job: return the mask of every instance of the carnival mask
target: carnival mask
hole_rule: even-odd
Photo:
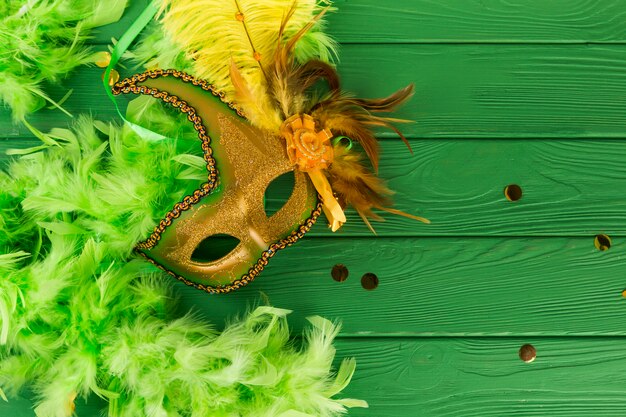
[[[211,292],[223,293],[242,287],[256,277],[276,252],[293,243],[307,232],[323,211],[333,232],[346,222],[344,207],[352,206],[373,232],[369,219],[381,219],[373,210],[381,210],[423,221],[428,220],[390,208],[392,193],[377,176],[379,146],[372,130],[375,126],[392,128],[409,145],[393,123],[404,121],[376,115],[392,111],[412,95],[413,87],[409,86],[383,99],[356,99],[342,91],[336,69],[318,58],[303,62],[295,59],[294,47],[323,15],[326,9],[292,35],[284,34],[295,11],[295,5],[285,12],[277,28],[268,27],[255,33],[265,35],[265,42],[253,42],[246,15],[235,2],[231,15],[224,15],[224,30],[246,33],[246,37],[233,37],[233,48],[226,51],[225,46],[204,44],[206,32],[221,33],[214,25],[209,25],[186,7],[172,3],[163,18],[164,26],[195,62],[195,72],[219,81],[224,93],[201,79],[176,70],[151,70],[114,84],[113,94],[141,94],[155,97],[184,113],[197,131],[207,168],[207,182],[191,194],[186,196],[167,213],[147,239],[137,245],[137,250],[150,261],[187,284]],[[276,213],[269,215],[264,210],[264,193],[274,179],[293,171],[294,186],[290,197]],[[238,242],[230,251],[214,258],[205,259],[195,256],[224,237]],[[235,39],[248,39],[251,54],[245,54],[247,46],[236,43]],[[217,58],[225,50],[230,56],[230,65]],[[236,101],[240,107],[227,103],[227,97]],[[363,153],[352,147],[352,142],[358,143]],[[319,82],[325,82],[328,88],[319,90]],[[254,24],[266,25],[257,16]],[[244,62],[242,70],[236,62]]]
[[[261,272],[268,261],[277,251],[293,243],[307,232],[320,214],[315,190],[305,175],[291,163],[281,138],[252,126],[232,105],[227,105],[217,91],[210,85],[178,71],[154,71],[135,76],[120,83],[114,89],[114,93],[130,93],[151,95],[185,113],[197,132],[207,166],[207,182],[190,195],[186,196],[168,212],[148,239],[138,244],[137,248],[146,258],[186,283],[210,292],[227,292],[245,285]],[[295,183],[291,195],[277,212],[268,216],[264,208],[264,194],[273,180],[288,172],[293,172]],[[193,257],[200,247],[210,246],[212,239],[222,239],[226,236],[240,241],[233,250],[216,260],[204,262]]]

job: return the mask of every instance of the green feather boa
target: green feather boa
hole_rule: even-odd
[[[170,278],[131,254],[135,243],[146,237],[167,209],[206,180],[206,170],[195,132],[185,118],[142,96],[129,104],[128,119],[176,140],[148,141],[129,129],[80,117],[72,129],[54,129],[41,137],[42,146],[13,152],[20,155],[0,176],[0,397],[17,395],[25,387],[35,392],[38,417],[68,417],[73,414],[75,398],[95,394],[108,401],[108,417],[235,417],[330,417],[344,413],[347,407],[367,405],[363,401],[333,398],[349,383],[355,368],[354,360],[344,360],[336,372],[332,368],[335,352],[332,343],[340,328],[325,319],[313,316],[300,344],[290,340],[285,310],[262,306],[227,324],[220,333],[191,314],[178,316]],[[90,28],[117,20],[127,1],[71,0],[10,0],[0,3],[0,100],[11,108],[14,119],[20,120],[50,100],[41,88],[44,82],[57,82],[74,67],[92,60],[81,43]],[[155,26],[133,55],[140,62],[174,63],[182,70],[191,64]]]
[[[286,321],[287,311],[262,306],[229,325],[220,334],[191,315],[176,317],[169,280],[146,262],[131,257],[132,246],[152,229],[163,212],[205,175],[200,156],[193,153],[197,140],[183,117],[173,115],[157,104],[140,97],[131,104],[129,115],[153,122],[148,125],[180,140],[147,142],[131,130],[80,118],[73,130],[55,129],[48,136],[54,142],[29,150],[0,175],[0,247],[5,255],[0,255],[0,345],[0,387],[13,396],[25,385],[33,389],[38,397],[36,412],[39,417],[67,417],[72,414],[74,398],[94,393],[109,401],[110,417],[169,416],[335,416],[345,411],[345,406],[363,406],[363,401],[333,399],[348,383],[354,371],[354,360],[345,360],[335,375],[331,368],[335,352],[332,342],[339,328],[322,318],[313,318],[300,348],[291,343]]]
[[[76,67],[93,61],[94,57],[83,44],[91,29],[117,21],[121,16],[126,5],[126,0],[101,1],[97,0],[1,0],[0,5],[0,102],[9,107],[15,120],[22,120],[29,114],[43,106],[47,102],[57,105],[43,90],[43,83],[57,83]]]

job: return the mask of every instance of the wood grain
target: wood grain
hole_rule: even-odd
[[[598,233],[605,233],[611,236],[626,236],[626,198],[620,191],[626,183],[626,141],[606,140],[481,140],[436,139],[412,141],[414,152],[412,157],[400,141],[383,140],[380,175],[396,193],[394,197],[398,209],[431,219],[432,224],[428,225],[399,216],[384,213],[385,222],[373,222],[379,237],[392,236],[583,236],[590,237]],[[355,212],[348,209],[348,221],[342,229],[334,234],[323,226],[325,218],[309,235],[343,238],[355,236],[374,237]],[[505,198],[504,189],[508,184],[519,184],[523,191],[522,200],[511,202]],[[2,140],[0,144],[0,155],[9,148],[35,146],[35,141]],[[286,199],[286,195],[284,199],[268,198],[266,203],[275,212]]]
[[[396,115],[418,122],[402,128],[404,132],[416,137],[505,138],[535,138],[626,137],[626,73],[625,68],[626,46],[620,45],[472,45],[350,45],[342,48],[342,62],[339,67],[347,90],[368,97],[382,96],[410,83],[416,86],[415,97]],[[386,131],[385,136],[394,136]]]
[[[573,338],[561,339],[547,338],[533,339],[519,338],[487,339],[364,339],[339,341],[339,355],[354,355],[357,360],[357,372],[353,382],[346,391],[345,396],[368,399],[371,408],[350,410],[350,417],[371,416],[402,417],[410,416],[439,417],[566,416],[571,417],[606,416],[622,416],[626,411],[626,338]],[[524,363],[517,357],[519,347],[530,342],[537,348],[537,359],[532,363]]]
[[[381,339],[370,338],[366,339],[341,339],[337,341],[338,358],[355,357],[357,361],[357,372],[342,397],[365,399],[369,402],[370,409],[351,409],[348,415],[352,417],[384,416],[389,417],[423,416],[428,417],[497,417],[505,416],[528,417],[544,416],[571,417],[622,417],[626,411],[626,338],[475,338]],[[15,417],[34,417],[30,401],[27,397],[0,403],[0,415]],[[98,417],[105,404],[93,395],[86,404],[82,399],[77,399],[77,415],[83,417]],[[519,347],[530,342],[537,348],[537,359],[532,363],[524,363],[517,357]]]
[[[404,211],[429,218],[433,224],[427,225],[399,216],[384,213],[385,222],[373,222],[379,236],[474,236],[495,235],[518,236],[590,236],[600,232],[613,236],[626,235],[626,198],[620,191],[626,183],[626,141],[601,140],[448,140],[412,140],[414,155],[410,155],[400,141],[384,141],[379,174],[395,192],[396,207]],[[350,210],[347,224],[337,233],[337,237],[360,236],[372,236],[354,211]],[[518,184],[523,190],[523,197],[514,203],[505,199],[504,188],[510,184]],[[313,230],[314,235],[332,236],[330,230],[318,227]]]
[[[500,0],[395,0],[391,2],[382,2],[374,0],[361,0],[357,1],[339,0],[334,2],[339,11],[330,15],[329,31],[342,43],[574,43],[601,42],[624,42],[626,38],[626,3],[622,0],[589,1],[585,0],[518,0],[514,1]]]
[[[416,138],[626,138],[626,45],[403,45],[347,45],[342,48],[342,61],[339,68],[347,90],[362,96],[383,96],[410,83],[416,83],[416,95],[404,110],[399,111],[396,115],[418,122],[402,127],[406,134]],[[83,68],[64,84],[75,89],[65,106],[72,113],[79,114],[86,110],[85,103],[89,103],[89,110],[98,117],[108,120],[117,118],[101,84],[101,68]],[[67,123],[69,119],[57,110],[37,113],[32,122],[44,130]],[[33,137],[23,126],[11,126],[7,109],[0,112],[1,137]],[[67,89],[61,88],[49,92],[54,99],[62,97]],[[383,132],[384,137],[394,136],[388,132]]]
[[[626,243],[617,237],[608,251],[597,251],[591,236],[587,238],[353,238],[306,238],[277,255],[257,280],[245,288],[224,296],[212,296],[181,284],[177,286],[185,309],[197,309],[208,319],[221,322],[225,317],[240,312],[243,306],[258,303],[264,293],[271,304],[295,311],[293,319],[295,327],[300,328],[306,316],[316,314],[339,319],[344,323],[342,335],[393,336],[416,335],[422,336],[593,335],[625,335],[626,300],[620,295],[626,286],[626,266],[623,254]],[[360,278],[366,273],[376,273],[380,283],[377,289],[368,292],[361,287]],[[330,275],[332,267],[340,262],[350,270],[346,282],[335,282]]]
[[[622,0],[518,0],[514,1],[500,0],[396,0],[388,2],[373,0],[334,0],[337,11],[328,15],[328,30],[340,43],[590,43],[617,43],[626,41],[626,3]],[[111,33],[121,34],[145,6],[147,0],[133,0],[123,20],[116,24],[96,30],[94,43],[105,43],[110,41]]]

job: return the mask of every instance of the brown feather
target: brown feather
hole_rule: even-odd
[[[329,93],[319,102],[311,106],[310,113],[319,123],[321,128],[328,128],[336,134],[347,136],[361,144],[371,162],[376,173],[378,169],[379,151],[378,143],[371,130],[371,126],[379,126],[393,130],[407,146],[412,154],[410,145],[407,139],[393,123],[404,123],[409,121],[399,119],[377,116],[371,113],[384,113],[394,110],[412,96],[414,88],[412,84],[384,98],[378,99],[361,99],[349,97],[345,94]]]
[[[367,169],[358,153],[349,151],[347,147],[340,144],[334,146],[334,160],[328,171],[331,187],[341,201],[346,205],[352,206],[371,230],[375,232],[368,219],[380,221],[385,220],[373,212],[373,208],[427,223],[431,223],[427,219],[409,214],[389,207],[392,203],[391,197],[393,193],[380,178]]]
[[[391,201],[389,196],[393,194],[386,186],[382,180],[371,172],[362,164],[362,160],[359,154],[349,151],[344,145],[336,145],[334,148],[335,153],[333,162],[328,170],[329,177],[329,181],[333,190],[341,200],[347,205],[354,207],[357,212],[365,219],[370,218],[377,220],[382,219],[372,211],[373,208],[391,205]]]
[[[336,70],[328,63],[318,60],[310,60],[297,69],[296,76],[302,80],[301,88],[303,88],[303,92],[313,86],[318,81],[322,79],[326,81],[330,90],[330,95],[338,96],[340,92],[340,81]]]
[[[268,77],[268,94],[273,99],[276,106],[281,112],[284,119],[303,112],[307,101],[306,90],[320,78],[326,78],[332,89],[338,89],[338,78],[331,66],[321,61],[313,60],[298,66],[294,61],[293,49],[299,40],[323,17],[329,8],[324,9],[302,28],[286,43],[282,41],[285,29],[289,20],[296,10],[297,2],[294,2],[282,20],[278,35],[273,67]]]
[[[320,121],[323,128],[328,128],[336,135],[344,135],[358,142],[362,147],[371,162],[375,172],[377,172],[379,159],[380,147],[378,142],[373,133],[366,124],[361,121],[359,115],[350,110],[345,110],[347,111],[334,113],[330,111],[330,115],[318,114],[313,113],[313,117]]]
[[[379,99],[353,99],[354,104],[362,107],[367,110],[375,112],[390,112],[395,110],[411,98],[414,93],[414,85],[410,84],[387,97]]]
[[[408,100],[412,95],[414,90],[413,84],[401,89],[386,97],[378,99],[365,99],[355,98],[341,92],[339,77],[335,68],[329,64],[318,60],[312,60],[302,64],[296,63],[293,54],[293,50],[296,44],[302,37],[324,14],[326,9],[287,42],[283,42],[284,30],[295,9],[295,2],[285,15],[281,24],[273,65],[269,66],[267,92],[272,101],[272,105],[278,109],[283,120],[296,114],[307,113],[315,119],[318,129],[328,129],[335,135],[344,135],[360,144],[371,163],[374,172],[364,165],[360,154],[349,150],[344,146],[339,144],[334,146],[335,153],[333,162],[326,172],[333,190],[342,202],[355,208],[367,226],[375,233],[370,220],[384,220],[372,210],[377,209],[423,221],[424,219],[388,207],[392,204],[390,197],[393,193],[375,173],[378,169],[380,146],[373,132],[373,127],[383,127],[393,130],[412,151],[406,138],[394,124],[409,121],[376,115],[393,111]],[[329,90],[318,99],[313,97],[319,92],[315,87],[319,81],[326,81]]]
[[[368,121],[364,123],[368,125],[385,127],[395,132],[407,147],[410,153],[413,154],[412,147],[407,139],[397,127],[390,123],[390,121],[394,121],[404,123],[410,123],[410,121],[399,119],[383,118],[373,117]]]

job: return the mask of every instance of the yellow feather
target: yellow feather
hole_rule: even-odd
[[[161,21],[164,27],[176,43],[184,49],[190,58],[195,59],[195,75],[212,83],[232,101],[235,97],[235,88],[231,79],[231,59],[241,78],[246,83],[254,100],[240,104],[245,113],[258,126],[270,129],[278,129],[281,123],[279,114],[267,92],[267,78],[264,70],[272,68],[282,21],[294,4],[294,0],[163,0]],[[287,42],[301,29],[311,22],[324,8],[325,4],[318,4],[317,0],[298,0],[293,15],[287,23],[282,41]],[[318,32],[315,36],[319,56],[333,55],[333,43],[324,33]]]
[[[258,92],[259,88],[253,89],[243,76],[233,60],[231,58],[230,75],[230,79],[233,85],[234,91],[234,98],[237,103],[244,111],[249,121],[256,126],[269,130],[278,130],[282,123],[278,113],[274,107],[272,107],[264,92]]]

